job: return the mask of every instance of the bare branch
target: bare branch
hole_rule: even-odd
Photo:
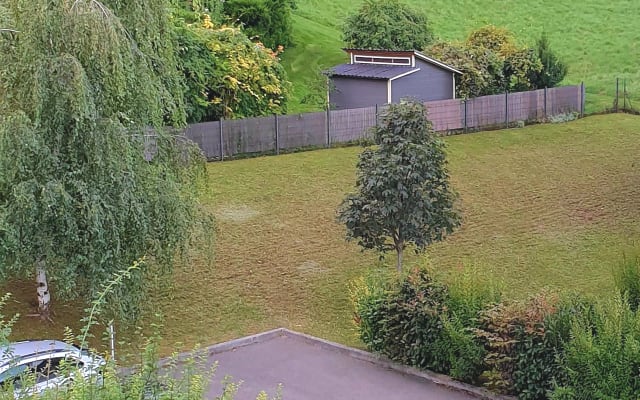
[[[0,32],[5,32],[16,33],[20,33],[20,31],[12,29],[6,28],[0,28]]]

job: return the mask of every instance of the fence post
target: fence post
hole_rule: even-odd
[[[616,96],[614,106],[614,110],[617,114],[618,110],[619,94],[619,78],[616,78]]]
[[[223,122],[224,118],[222,117],[221,116],[219,123],[219,131],[220,151],[220,157],[221,161],[224,161],[223,132]]]
[[[375,126],[378,127],[379,122],[378,118],[379,116],[378,112],[379,112],[378,108],[378,104],[376,102],[375,107]]]
[[[327,123],[326,124],[326,147],[330,147],[331,145],[331,137],[330,133],[331,129],[331,118],[330,107],[331,106],[327,105],[326,114],[327,118],[326,119]]]
[[[509,127],[508,108],[508,90],[505,90],[505,128],[507,128]]]
[[[468,131],[468,124],[467,115],[468,109],[467,104],[467,100],[466,98],[463,100],[464,104],[464,132],[467,133]]]
[[[627,99],[626,80],[626,77],[624,80],[623,78],[623,111],[624,113],[627,109],[626,101]]]
[[[274,114],[275,120],[275,139],[276,155],[279,155],[280,146],[279,139],[279,128],[278,115],[276,114]]]
[[[580,115],[582,119],[584,117],[585,109],[585,98],[586,96],[585,91],[585,87],[584,82],[581,82],[581,94]]]
[[[544,119],[546,120],[548,115],[547,110],[547,88],[545,85],[544,92]]]

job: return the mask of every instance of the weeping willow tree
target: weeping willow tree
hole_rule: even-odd
[[[108,303],[116,317],[138,316],[153,277],[170,275],[177,254],[188,246],[191,230],[201,221],[196,192],[203,169],[203,159],[194,147],[179,141],[161,128],[166,122],[181,123],[184,119],[180,88],[168,33],[162,19],[168,8],[161,0],[111,1],[113,8],[95,0],[4,0],[0,17],[0,89],[0,278],[35,278],[37,282],[38,308],[39,314],[49,319],[51,292],[59,299],[92,298],[112,276],[143,257],[148,261],[125,284],[111,294]],[[144,9],[156,16],[145,27],[144,20],[150,14],[128,15]]]

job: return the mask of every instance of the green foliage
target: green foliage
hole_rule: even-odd
[[[175,18],[174,22],[179,42],[180,68],[184,74],[187,85],[186,103],[189,122],[248,117],[285,113],[289,86],[284,69],[280,64],[277,53],[249,40],[239,28],[216,26],[207,15],[203,13],[194,23],[187,23],[183,18]]]
[[[357,12],[347,17],[343,26],[343,40],[346,46],[352,48],[398,50],[417,50],[425,48],[433,41],[433,35],[425,14],[418,10],[412,8],[400,0],[365,0]]]
[[[381,252],[395,250],[398,256],[397,269],[402,268],[402,252],[409,243],[415,245],[416,251],[424,251],[429,244],[441,240],[460,224],[460,216],[454,208],[455,193],[450,189],[443,142],[436,137],[423,105],[416,101],[404,101],[400,104],[390,105],[380,119],[380,124],[374,129],[374,137],[378,147],[365,149],[359,157],[356,186],[358,193],[347,196],[339,210],[339,220],[347,226],[347,239],[355,240],[365,249],[375,249]]]
[[[385,333],[383,324],[384,316],[382,312],[384,302],[386,301],[388,296],[395,288],[392,281],[381,271],[374,270],[365,276],[350,282],[349,285],[350,299],[354,309],[354,321],[356,325],[360,339],[365,343],[370,350],[380,352],[384,350],[384,340]]]
[[[161,72],[171,67],[154,63],[166,43],[153,42],[165,36],[153,33],[151,24],[135,36],[152,42],[136,45],[120,21],[135,21],[133,17],[114,15],[112,11],[96,1],[61,2],[10,0],[5,3],[19,34],[0,37],[0,46],[8,50],[0,64],[0,108],[4,114],[0,121],[0,273],[2,279],[33,276],[35,262],[41,259],[60,299],[90,298],[113,273],[146,255],[150,259],[122,288],[110,294],[111,311],[119,317],[134,318],[139,314],[146,291],[157,277],[166,277],[172,268],[176,254],[188,246],[192,228],[201,221],[197,194],[204,161],[198,149],[164,132],[161,126],[165,121],[183,122],[178,102],[172,102],[174,78]],[[155,13],[157,28],[162,29],[161,16]],[[152,48],[159,53],[144,54],[143,50]]]
[[[445,309],[445,299],[447,295],[447,287],[434,281],[425,269],[413,269],[385,299],[378,298],[371,303],[370,314],[366,316],[366,322],[371,327],[377,328],[372,336],[371,349],[379,351],[393,360],[417,367],[439,370],[434,346],[441,334],[443,327],[441,316]]]
[[[636,255],[624,256],[622,260],[614,271],[614,276],[617,288],[621,296],[625,296],[628,301],[630,306],[633,311],[637,311],[640,306],[640,256]]]
[[[506,90],[513,91],[525,91],[538,87],[529,78],[541,70],[542,65],[535,50],[525,47],[518,46],[512,33],[504,28],[487,25],[472,32],[464,43],[439,43],[435,44],[427,50],[430,55],[461,70],[463,75],[457,77],[457,92],[460,97],[467,98],[502,93]]]
[[[537,56],[541,62],[542,68],[538,71],[531,71],[528,78],[533,88],[549,88],[554,87],[564,79],[568,72],[568,66],[562,61],[559,58],[555,51],[550,48],[550,42],[547,35],[543,33],[536,43]]]
[[[281,46],[287,47],[293,45],[292,32],[291,10],[296,8],[294,0],[229,0],[224,2],[224,12],[235,22],[240,22],[246,35],[253,40],[257,40],[264,44],[267,48],[275,49]]]
[[[574,319],[571,328],[572,340],[568,343],[563,361],[563,368],[568,376],[566,382],[555,389],[552,398],[557,399],[619,399],[626,400],[637,399],[640,394],[640,377],[638,373],[640,366],[640,313],[631,309],[626,298],[616,295],[613,299],[596,305],[594,312],[585,314]]]
[[[463,43],[454,43],[438,42],[428,49],[427,53],[431,56],[455,67],[464,73],[456,76],[456,93],[459,98],[470,98],[500,93],[504,91],[503,64],[497,54],[487,49],[481,48],[470,48]]]
[[[399,281],[395,279],[385,279],[379,275],[369,275],[352,283],[351,298],[355,308],[356,322],[360,336],[369,349],[383,354],[394,360],[402,362],[415,367],[448,373],[456,379],[468,382],[475,382],[482,372],[485,351],[476,340],[470,327],[474,325],[475,311],[480,309],[496,295],[482,286],[468,287],[468,281],[457,283],[453,293],[444,285],[434,280],[426,269],[414,269]],[[469,295],[468,299],[461,299],[462,289]]]

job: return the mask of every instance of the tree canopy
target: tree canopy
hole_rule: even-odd
[[[568,72],[568,68],[566,64],[560,60],[556,53],[551,49],[550,42],[547,35],[543,33],[541,37],[537,41],[535,49],[543,67],[538,71],[531,71],[528,77],[529,80],[535,88],[553,87],[560,83],[565,77]]]
[[[286,79],[286,73],[278,58],[279,50],[272,51],[260,43],[254,43],[238,28],[221,25],[211,20],[208,14],[196,14],[183,18],[175,18],[174,22],[179,44],[179,68],[184,74],[187,88],[186,97],[187,117],[189,122],[259,116],[285,113],[290,84]]]
[[[432,56],[461,70],[464,74],[458,77],[457,91],[458,97],[474,97],[495,94],[507,91],[524,91],[537,88],[537,83],[530,79],[542,70],[543,66],[535,49],[519,45],[511,32],[504,28],[488,25],[471,32],[465,42],[450,43],[442,42],[433,45],[425,51]]]
[[[367,149],[361,153],[357,167],[356,193],[348,195],[339,208],[338,219],[347,226],[347,239],[355,240],[365,249],[375,249],[381,252],[397,251],[397,269],[401,271],[404,248],[412,243],[417,251],[424,251],[432,242],[441,240],[460,224],[460,216],[454,206],[456,195],[450,186],[443,141],[437,138],[427,117],[425,107],[419,101],[403,101],[399,104],[391,104],[381,117],[379,126],[374,129],[374,136],[377,147]]]
[[[357,12],[347,17],[343,27],[343,39],[347,47],[367,49],[404,50],[419,50],[428,46],[433,40],[433,35],[428,23],[426,15],[418,10],[412,8],[400,0],[366,0]]]
[[[160,0],[141,0],[135,5],[113,0],[114,9],[95,0],[52,2],[44,0],[6,0],[5,5],[10,27],[15,33],[0,36],[2,59],[0,66],[0,244],[0,278],[33,277],[35,272],[46,274],[61,299],[90,298],[116,273],[143,257],[148,259],[125,285],[112,294],[108,303],[115,316],[132,318],[138,315],[151,277],[167,275],[171,270],[177,252],[187,246],[191,230],[199,220],[197,196],[198,181],[203,165],[200,151],[161,129],[166,120],[184,124],[179,78],[175,73],[175,57],[163,55],[173,44],[166,28],[168,4]],[[155,23],[145,23],[145,18],[151,18]],[[129,12],[143,12],[135,17]]]

